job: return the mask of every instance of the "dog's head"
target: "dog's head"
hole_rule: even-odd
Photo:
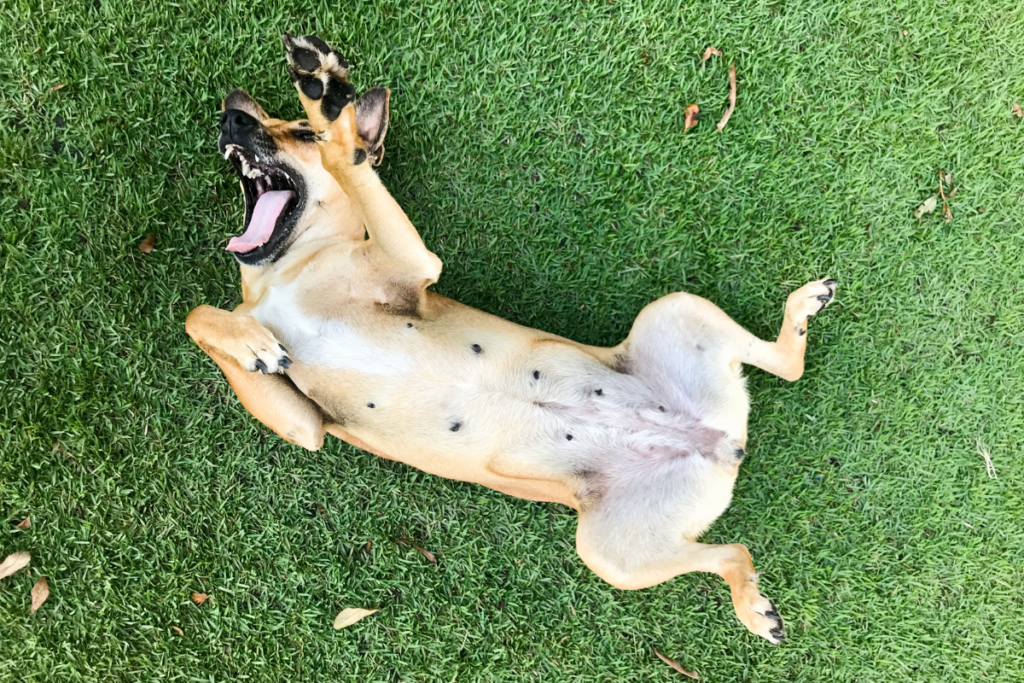
[[[314,131],[305,120],[289,121],[271,118],[245,90],[235,89],[223,100],[218,149],[238,173],[244,197],[244,233],[230,240],[227,247],[242,265],[261,266],[275,262],[309,227],[335,224],[340,230],[351,223],[350,206],[340,186],[323,167]],[[378,132],[376,141],[382,155],[388,116],[388,92],[383,89],[374,89],[365,94],[357,104],[357,114]]]

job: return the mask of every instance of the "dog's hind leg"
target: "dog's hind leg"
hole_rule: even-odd
[[[735,612],[740,621],[753,633],[775,643],[782,642],[785,638],[783,622],[773,602],[759,593],[756,574],[748,548],[741,544],[713,545],[693,542],[679,541],[656,563],[645,566],[627,565],[618,567],[613,560],[591,551],[588,546],[590,534],[581,518],[577,539],[577,548],[581,558],[599,576],[617,588],[638,589],[657,584],[679,575],[694,572],[707,572],[716,574],[723,578],[729,586]]]
[[[251,316],[217,309],[211,306],[200,306],[192,311],[186,321],[186,332],[219,366],[245,408],[255,417],[283,438],[309,450],[318,450],[323,443],[324,423],[320,409],[298,389],[283,373],[291,363],[283,346],[279,344],[273,334]]]
[[[702,417],[707,425],[723,430],[741,443],[745,442],[745,426],[749,406],[740,365],[753,365],[789,381],[796,381],[803,373],[808,318],[819,312],[834,299],[836,280],[824,279],[808,283],[788,296],[782,327],[775,342],[763,341],[746,330],[714,304],[700,297],[682,292],[668,295],[650,304],[640,312],[626,340],[612,351],[620,369],[638,377],[674,407]]]
[[[310,123],[316,132],[324,168],[333,176],[361,213],[372,245],[378,247],[399,270],[421,289],[437,281],[442,267],[440,259],[426,248],[416,229],[372,169],[381,160],[384,150],[383,142],[388,126],[389,91],[384,88],[372,88],[356,102],[354,88],[347,81],[348,62],[316,36],[296,37],[286,33],[283,39],[291,74]]]
[[[692,489],[686,488],[686,481],[694,472],[676,478],[669,472],[659,472],[643,485],[632,485],[628,482],[612,483],[605,496],[591,508],[581,508],[577,532],[577,551],[581,558],[597,575],[617,588],[633,590],[652,586],[689,572],[709,572],[719,575],[728,583],[737,617],[752,632],[774,643],[784,640],[783,623],[773,603],[758,592],[756,573],[748,549],[741,544],[713,545],[697,543],[687,539],[685,512],[690,503],[700,506],[703,500],[686,501],[687,491],[701,489],[699,473]]]

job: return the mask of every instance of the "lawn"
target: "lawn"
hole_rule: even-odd
[[[1024,124],[1010,108],[1024,101],[1024,5],[1017,0],[866,0],[679,3],[631,0],[403,3],[187,1],[41,3],[11,0],[0,5],[0,554],[31,551],[30,568],[0,582],[0,681],[686,681],[654,656],[653,647],[710,681],[1020,681],[1024,676],[1024,464]],[[301,117],[278,37],[287,30],[318,33],[348,55],[356,87],[390,86],[393,122],[380,175],[446,266],[437,291],[514,321],[594,344],[616,344],[644,303],[679,288],[707,297],[762,338],[777,333],[787,292],[813,278],[839,278],[838,302],[812,321],[806,375],[793,385],[751,368],[750,443],[731,507],[706,535],[709,542],[745,542],[787,624],[790,642],[776,647],[749,634],[735,618],[724,581],[695,573],[640,592],[618,592],[596,578],[574,555],[574,512],[428,476],[332,440],[315,455],[285,443],[243,411],[214,364],[184,334],[183,319],[199,303],[231,308],[240,301],[239,276],[225,241],[239,229],[242,204],[235,176],[214,148],[220,99],[242,85],[281,117]],[[953,175],[952,222],[935,213],[914,219],[914,208],[937,192],[940,169]],[[737,63],[740,101],[722,134],[714,126],[725,108],[730,62]],[[339,609],[355,606],[381,611],[342,632],[330,626]],[[45,574],[51,598],[29,617],[29,587]],[[706,114],[684,134],[683,109],[695,101]],[[157,236],[152,254],[135,248],[149,232]],[[998,478],[989,477],[981,452],[989,452]],[[708,44],[725,54],[700,63]],[[434,552],[432,564],[410,542]]]

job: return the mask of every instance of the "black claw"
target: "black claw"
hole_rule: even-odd
[[[817,297],[816,297],[819,301],[826,302],[831,301],[832,297],[832,295],[821,295]]]
[[[255,362],[257,369],[259,369],[262,374],[266,374],[267,370],[267,366],[261,359],[257,358]]]
[[[779,642],[785,642],[786,639],[784,631],[781,625],[770,630],[770,634]]]
[[[287,348],[282,345],[284,344],[279,343],[278,345],[281,351],[287,354],[288,352]]]
[[[287,356],[283,356],[278,362],[280,367],[284,369],[288,369],[292,365],[293,361]]]
[[[829,286],[837,284],[837,280],[835,279],[830,279],[832,278],[825,280],[823,283],[824,285]]]

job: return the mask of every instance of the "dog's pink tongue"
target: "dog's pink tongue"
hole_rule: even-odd
[[[268,191],[259,196],[253,211],[248,227],[242,235],[231,239],[225,250],[243,253],[251,251],[267,242],[270,238],[280,215],[295,193],[291,191]]]

